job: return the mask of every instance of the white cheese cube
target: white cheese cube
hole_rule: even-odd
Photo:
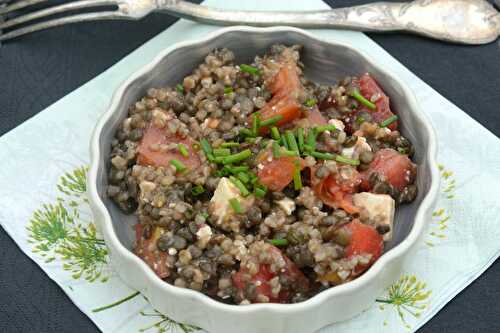
[[[291,215],[295,209],[296,208],[295,203],[293,200],[287,197],[283,198],[283,199],[275,201],[276,204],[284,211],[287,216]]]
[[[342,131],[344,131],[345,127],[344,123],[340,120],[336,119],[330,119],[328,122],[328,124],[333,125],[335,126],[337,130]]]
[[[353,202],[356,207],[360,208],[362,216],[366,216],[375,226],[384,225],[389,226],[389,232],[383,235],[384,241],[389,241],[392,237],[395,208],[395,201],[391,196],[384,194],[375,194],[367,192],[360,193],[353,194]]]
[[[217,220],[216,224],[221,225],[228,221],[231,216],[235,213],[230,203],[231,198],[237,199],[243,209],[248,209],[252,205],[254,200],[253,196],[249,196],[245,198],[241,195],[239,190],[227,177],[221,178],[215,191],[213,196],[210,201],[211,210],[212,214],[216,216]]]
[[[356,159],[357,159],[362,152],[367,151],[372,151],[371,147],[367,142],[365,137],[359,136],[357,139],[356,144],[351,147],[342,149],[342,155],[349,158]]]

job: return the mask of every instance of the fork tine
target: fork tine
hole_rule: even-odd
[[[4,14],[20,9],[36,4],[43,2],[45,2],[48,0],[23,0],[11,4],[3,8],[0,8],[0,15]],[[10,2],[8,0],[3,2],[6,3]],[[2,1],[0,1],[0,3],[2,3]]]
[[[4,29],[33,20],[60,13],[68,11],[81,9],[85,8],[102,6],[109,5],[117,5],[117,2],[114,0],[82,0],[84,1],[79,1],[56,6],[44,9],[30,13],[25,15],[19,16],[13,19],[7,20],[0,24],[0,30]]]
[[[105,11],[107,12],[94,13],[80,14],[62,18],[55,19],[31,25],[23,28],[17,29],[2,35],[0,33],[0,42],[11,39],[30,33],[50,28],[68,24],[83,22],[102,20],[125,19],[132,20],[134,19],[121,13],[117,11]]]

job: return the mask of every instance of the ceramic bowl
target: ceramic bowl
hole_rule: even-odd
[[[412,92],[403,82],[384,69],[384,65],[377,62],[351,46],[331,40],[321,40],[302,30],[288,27],[261,28],[231,27],[219,30],[202,39],[180,43],[167,48],[150,63],[131,76],[116,90],[109,107],[96,126],[91,141],[91,165],[88,177],[89,183],[89,196],[95,219],[109,249],[112,265],[125,282],[148,298],[154,308],[177,321],[193,324],[213,333],[249,333],[272,332],[302,333],[313,332],[326,325],[351,318],[371,306],[386,286],[399,277],[403,260],[412,260],[407,255],[421,233],[431,211],[438,189],[438,172],[435,160],[437,146],[436,137],[429,120],[422,112]],[[106,195],[108,164],[111,140],[120,122],[126,117],[128,107],[145,94],[148,88],[167,85],[174,86],[193,70],[213,48],[226,47],[234,51],[237,63],[249,63],[256,54],[262,54],[275,43],[300,44],[305,47],[301,59],[305,65],[305,76],[317,82],[331,83],[348,75],[359,75],[367,72],[371,73],[390,97],[392,107],[399,116],[402,133],[414,143],[416,150],[415,161],[418,165],[418,197],[412,204],[402,206],[397,210],[393,240],[386,245],[386,251],[374,265],[363,275],[351,282],[326,290],[303,302],[295,304],[255,304],[240,306],[221,303],[199,292],[174,286],[164,282],[138,257],[132,251],[134,240],[133,226],[137,217],[124,215]]]

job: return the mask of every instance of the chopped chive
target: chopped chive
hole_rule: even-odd
[[[230,176],[230,180],[239,190],[241,194],[241,195],[245,197],[249,195],[250,193],[243,183],[238,179],[233,176]]]
[[[209,214],[207,212],[203,212],[199,214],[202,215],[206,220],[209,216]]]
[[[319,126],[315,128],[316,132],[317,133],[321,133],[325,131],[335,131],[336,129],[335,125],[329,124],[331,125],[325,125]]]
[[[191,189],[191,193],[195,196],[197,196],[205,192],[205,190],[203,186],[201,185],[197,185]]]
[[[306,143],[307,147],[313,152],[316,146],[316,138],[317,134],[314,128],[308,131],[308,133]]]
[[[251,155],[252,154],[250,149],[246,149],[238,153],[224,157],[223,164],[230,164],[239,162],[246,159],[250,157]]]
[[[298,128],[297,132],[298,146],[300,151],[303,151],[304,149],[304,129],[302,128]]]
[[[241,128],[243,129],[240,129],[239,133],[244,136],[248,136],[252,137],[253,135],[252,131],[250,129],[246,128]]]
[[[274,140],[279,141],[281,137],[279,131],[277,127],[272,127],[271,130],[271,135]]]
[[[398,119],[398,116],[396,115],[392,115],[380,123],[380,127],[386,127],[393,123],[394,122]]]
[[[208,156],[211,154],[212,154],[212,148],[209,142],[204,138],[200,140],[201,147],[205,154]]]
[[[287,140],[285,135],[282,135],[281,137],[280,144],[286,148],[288,151],[290,147],[289,148],[288,140]]]
[[[314,151],[310,153],[310,155],[316,158],[326,160],[331,160],[335,159],[335,155],[330,153],[323,153]]]
[[[252,116],[252,129],[251,131],[253,136],[257,136],[259,127],[260,127],[260,114],[258,113],[254,113]]]
[[[289,149],[298,153],[299,155],[299,149],[294,135],[292,131],[288,130],[285,133],[286,139],[288,142]]]
[[[293,164],[295,164],[294,168],[293,177],[294,189],[296,190],[300,190],[302,187],[301,173],[300,168],[297,161]]]
[[[231,150],[228,148],[216,148],[218,149],[213,149],[213,153],[216,157],[219,156],[229,156],[231,154]]]
[[[231,172],[236,174],[241,172],[245,172],[249,170],[249,167],[247,166],[234,166],[236,167],[231,167],[230,170]]]
[[[295,156],[299,156],[299,152],[294,150],[282,149],[280,151],[280,155],[289,156],[291,157]]]
[[[310,145],[304,144],[304,151],[305,153],[310,152],[312,152],[314,150]]]
[[[404,155],[408,154],[408,150],[407,148],[399,147],[397,149],[399,153],[404,154]]]
[[[221,144],[220,147],[224,148],[228,148],[237,147],[240,145],[238,142],[225,142]]]
[[[186,146],[184,144],[180,143],[177,146],[178,149],[182,156],[187,157],[189,157],[189,151],[188,151]]]
[[[283,119],[283,116],[281,115],[277,115],[275,116],[261,121],[260,126],[262,127],[275,125],[278,122]]]
[[[256,197],[258,198],[262,198],[266,195],[266,191],[264,189],[256,187],[254,191]]]
[[[240,64],[242,65],[239,65],[241,71],[244,72],[254,75],[260,75],[260,71],[258,68],[248,65],[244,64]]]
[[[266,139],[262,139],[260,143],[261,148],[265,148],[269,145],[267,144],[272,140]]]
[[[243,212],[243,210],[240,203],[237,198],[233,198],[229,200],[231,206],[234,211],[238,214],[242,214]]]
[[[278,158],[279,158],[281,154],[280,153],[280,148],[279,144],[275,141],[273,141],[272,147],[273,157]]]
[[[249,143],[253,143],[251,144],[255,143],[256,139],[255,137],[246,137],[245,140],[245,142]]]
[[[341,163],[348,164],[355,166],[359,165],[360,163],[360,161],[355,159],[351,159],[340,155],[337,155],[335,158],[336,161]]]
[[[310,99],[307,99],[304,103],[305,106],[310,107],[314,107],[312,106],[316,105],[317,101],[313,98],[308,98]]]
[[[213,158],[214,162],[219,163],[223,163],[225,156],[216,156]]]
[[[376,105],[367,99],[363,96],[361,94],[358,89],[354,89],[351,93],[350,95],[358,101],[369,108],[373,110],[375,110],[376,109]]]
[[[250,177],[245,173],[243,172],[241,172],[237,174],[237,178],[241,180],[244,183],[248,183],[250,181]]]
[[[287,246],[288,244],[288,240],[286,239],[271,239],[267,241],[272,245],[277,246]]]
[[[224,94],[229,94],[233,92],[233,88],[229,86],[227,87],[225,87],[224,90]]]
[[[182,171],[186,170],[186,166],[180,161],[176,159],[173,159],[168,162],[175,167],[177,172],[184,172]]]
[[[182,84],[177,84],[176,87],[177,92],[182,93],[180,94],[184,93],[184,88]]]
[[[199,151],[201,147],[199,143],[194,143],[191,145],[193,150],[195,151]]]

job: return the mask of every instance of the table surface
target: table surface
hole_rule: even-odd
[[[173,23],[174,19],[161,15],[153,15],[140,22],[103,22],[65,27],[32,35],[0,47],[0,136],[96,76]],[[398,34],[388,35],[368,34],[380,45],[423,80],[495,134],[500,137],[500,43],[471,47],[446,44],[418,37]],[[36,264],[23,254],[0,227],[0,332],[98,332],[97,327],[79,310],[56,284],[50,280]],[[500,298],[500,263],[498,260],[493,266],[454,299],[420,330],[420,332],[500,332],[500,318],[496,300]],[[360,1],[338,0],[326,2],[333,7],[337,7],[360,4]]]

